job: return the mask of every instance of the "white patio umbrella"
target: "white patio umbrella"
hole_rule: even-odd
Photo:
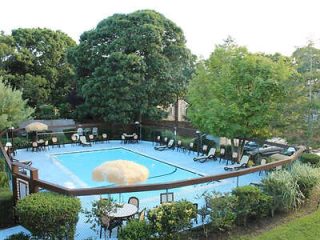
[[[114,160],[116,161],[107,162],[102,164],[94,169],[92,173],[92,180],[101,182],[103,181],[107,181],[121,185],[125,185],[143,182],[148,178],[149,172],[147,168],[141,165],[131,161],[125,160]]]
[[[28,132],[36,132],[48,130],[48,125],[45,124],[40,122],[35,122],[28,124],[25,128],[25,130]]]

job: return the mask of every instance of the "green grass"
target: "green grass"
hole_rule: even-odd
[[[294,240],[312,240],[319,239],[320,233],[320,209],[314,213],[311,214],[281,225],[256,237],[249,236],[238,238],[240,240]]]

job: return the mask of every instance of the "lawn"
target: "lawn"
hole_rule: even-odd
[[[298,240],[312,240],[317,239],[320,235],[320,209],[311,214],[291,221],[287,223],[281,225],[256,237],[249,237],[249,236],[239,238],[242,240],[293,240],[291,239]]]

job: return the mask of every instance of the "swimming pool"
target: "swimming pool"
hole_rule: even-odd
[[[96,182],[91,179],[92,170],[103,163],[115,160],[126,160],[133,161],[146,167],[149,171],[149,177],[145,183],[160,183],[173,181],[190,179],[202,176],[202,175],[163,162],[157,159],[123,148],[112,148],[114,149],[109,149],[89,151],[57,154],[52,156],[61,169],[73,176],[74,181],[78,182],[79,186],[89,187],[112,186],[115,184],[108,182]]]

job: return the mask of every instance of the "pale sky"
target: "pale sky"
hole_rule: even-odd
[[[272,53],[279,52],[285,55],[291,55],[295,48],[306,45],[308,40],[313,40],[319,47],[320,39],[320,0],[314,0],[184,0],[64,0],[2,0],[0,6],[0,27],[6,34],[10,34],[12,29],[44,27],[54,30],[61,30],[78,42],[80,36],[83,32],[94,28],[102,20],[116,13],[129,13],[141,9],[152,9],[159,12],[182,28],[186,37],[187,45],[195,55],[207,58],[214,49],[215,44],[220,44],[229,35],[233,37],[239,45],[246,46],[250,51]]]

